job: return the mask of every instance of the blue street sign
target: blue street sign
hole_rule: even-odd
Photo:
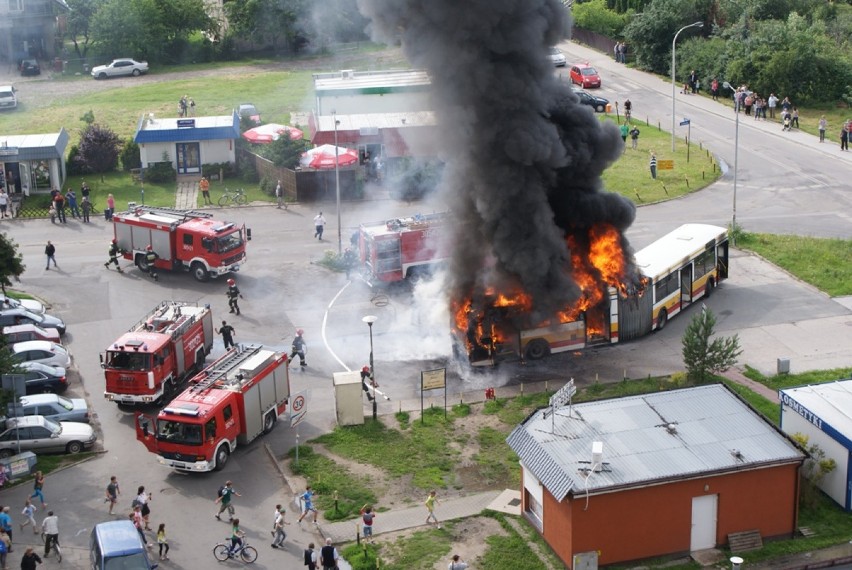
[[[685,119],[680,122],[679,125],[682,126],[686,126],[690,124],[690,120],[685,118]]]

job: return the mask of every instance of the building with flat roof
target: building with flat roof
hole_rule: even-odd
[[[339,115],[371,113],[386,113],[416,111],[428,111],[433,108],[430,101],[431,81],[425,70],[401,70],[367,71],[343,70],[339,72],[314,74],[315,115],[331,115],[334,111]]]
[[[66,176],[65,152],[69,141],[69,134],[62,128],[59,132],[55,133],[0,136],[0,183],[12,196],[19,195],[27,196],[31,194],[48,193],[54,188],[59,189],[63,187]]]
[[[240,135],[238,114],[233,111],[232,115],[177,118],[158,118],[151,114],[142,116],[139,120],[134,140],[140,147],[141,166],[145,168],[151,163],[163,162],[165,155],[179,175],[192,174],[201,174],[201,168],[203,164],[235,162],[235,141]]]

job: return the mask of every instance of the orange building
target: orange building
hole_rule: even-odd
[[[791,537],[797,525],[798,470],[806,455],[779,430],[723,385],[721,384],[537,410],[510,434],[508,442],[519,456],[522,469],[522,513],[569,568],[587,568],[666,555],[677,555],[727,544],[728,533],[758,530],[763,538]]]

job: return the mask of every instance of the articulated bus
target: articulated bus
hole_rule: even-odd
[[[708,297],[719,283],[728,277],[729,243],[726,228],[702,224],[685,224],[635,254],[635,265],[643,286],[636,294],[626,295],[611,286],[601,302],[581,313],[579,320],[569,321],[552,320],[544,323],[528,323],[515,307],[494,307],[476,316],[471,316],[467,323],[454,322],[454,352],[467,352],[469,363],[474,366],[491,365],[510,358],[537,359],[553,353],[581,350],[588,347],[616,343],[641,337],[664,328],[669,319],[700,299]]]

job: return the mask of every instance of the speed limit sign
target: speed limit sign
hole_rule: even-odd
[[[307,410],[307,395],[304,391],[295,395],[292,400],[291,406],[290,423],[291,427],[295,427],[303,420]]]

